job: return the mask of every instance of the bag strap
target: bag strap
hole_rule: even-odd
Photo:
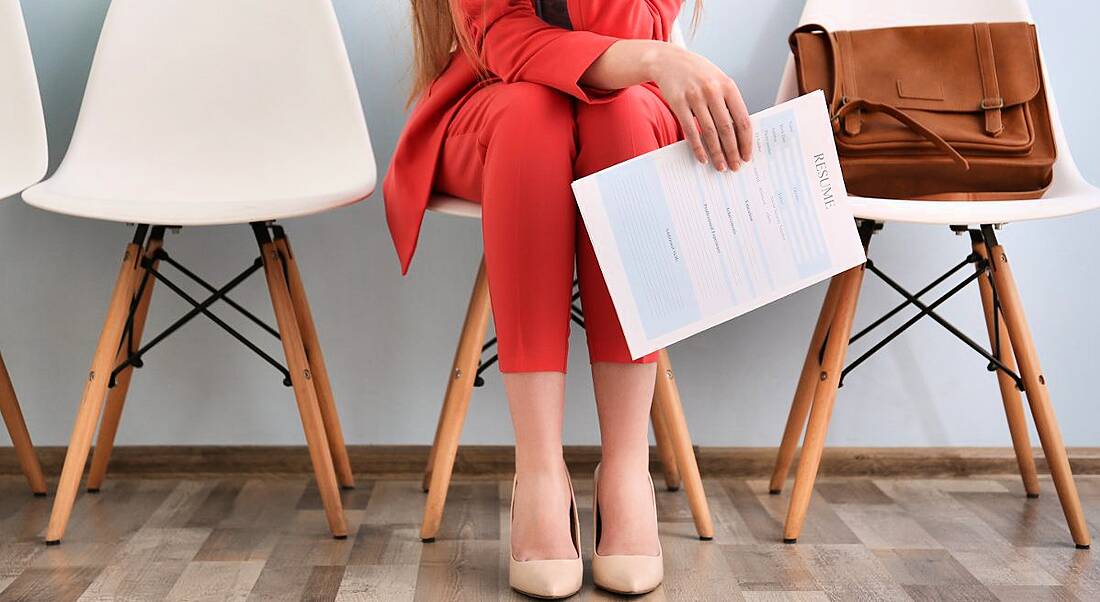
[[[853,99],[861,97],[856,76],[854,70],[853,61],[840,61],[842,70],[840,80],[843,84],[843,98]],[[854,56],[854,48],[850,31],[841,31],[834,34],[834,48],[837,56]],[[862,114],[859,110],[846,115],[840,122],[846,133],[850,136],[858,136],[862,130]]]
[[[970,170],[969,162],[963,155],[941,136],[923,124],[895,106],[856,98],[849,98],[845,79],[842,75],[844,66],[841,56],[840,46],[831,32],[820,24],[806,24],[794,30],[789,39],[792,51],[797,51],[796,35],[801,33],[822,34],[829,52],[832,65],[832,93],[829,102],[829,112],[836,128],[843,122],[845,131],[852,135],[857,135],[861,129],[861,120],[859,116],[862,111],[883,113],[893,118],[927,140],[950,157],[965,170]],[[854,118],[849,124],[848,118]]]
[[[834,119],[841,119],[850,114],[857,111],[878,112],[890,116],[918,134],[924,137],[936,147],[948,155],[965,170],[970,170],[969,161],[942,137],[903,111],[891,105],[872,102],[864,99],[856,99],[845,104],[837,112]]]
[[[793,31],[789,37],[789,43],[791,50],[797,54],[797,35],[802,33],[813,34],[823,33],[832,65],[833,81],[831,98],[829,98],[829,114],[834,115],[844,101],[840,88],[840,76],[841,70],[840,57],[833,43],[832,34],[823,26],[816,24],[808,24],[799,27]]]
[[[985,131],[989,136],[998,137],[1004,130],[1002,112],[1005,102],[1000,90],[991,31],[989,23],[978,23],[973,26],[975,35],[983,92],[983,98],[979,106],[985,112]]]

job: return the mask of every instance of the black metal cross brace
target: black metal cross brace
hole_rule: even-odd
[[[908,307],[915,306],[919,312],[885,336],[852,362],[841,372],[840,387],[849,373],[923,318],[929,317],[989,362],[988,367],[990,371],[1002,371],[1015,381],[1017,388],[1023,391],[1023,381],[1019,374],[1007,366],[1001,359],[1001,346],[999,329],[1000,305],[996,286],[989,274],[989,262],[976,253],[971,253],[962,261],[915,293],[910,292],[883,271],[871,259],[866,262],[866,270],[876,276],[906,300],[852,336],[849,342],[854,342],[862,338]],[[989,278],[994,300],[993,325],[993,351],[987,350],[934,310],[972,283],[982,277]],[[969,265],[975,265],[975,272],[967,277],[930,303],[922,302],[921,298]],[[819,362],[823,357],[828,339],[827,335],[819,351]]]
[[[284,386],[291,386],[290,374],[286,367],[242,334],[208,309],[219,300],[224,302],[277,339],[281,338],[278,331],[228,296],[230,292],[263,267],[262,258],[256,258],[253,263],[218,289],[178,262],[162,249],[156,249],[151,256],[142,256],[140,264],[145,273],[131,302],[123,336],[127,356],[112,372],[109,386],[114,388],[118,375],[128,367],[139,368],[144,366],[143,357],[153,348],[200,314],[205,316],[271,365],[282,374]],[[151,278],[155,278],[193,307],[138,350],[134,349],[134,321],[143,294]],[[197,300],[156,268],[157,261],[165,262],[212,294],[203,301]]]

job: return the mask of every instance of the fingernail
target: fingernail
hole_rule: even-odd
[[[741,163],[733,163],[731,167],[732,171],[736,172],[737,170],[738,172],[741,167]]]
[[[724,172],[727,168],[726,164],[721,162],[716,164],[716,169],[720,172]]]

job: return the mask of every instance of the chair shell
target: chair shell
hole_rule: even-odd
[[[850,197],[850,203],[857,217],[879,221],[956,225],[995,224],[1059,217],[1079,213],[1100,207],[1100,191],[1085,180],[1073,159],[1048,76],[1046,86],[1058,155],[1054,169],[1053,184],[1043,198],[1034,200],[987,201],[977,202],[938,202]],[[983,22],[1034,22],[1026,0],[923,0],[919,3],[906,0],[807,0],[799,24],[817,23],[835,31],[904,26]],[[788,60],[776,102],[786,101],[798,94],[793,57]]]
[[[39,181],[46,173],[48,160],[47,139],[38,84],[19,0],[0,0],[0,81],[4,85],[0,90],[0,199],[8,197]]]
[[[102,31],[75,131],[65,159],[53,177],[23,194],[26,202],[49,211],[104,220],[182,226],[253,222],[311,214],[355,202],[374,192],[376,168],[357,89],[333,7],[328,0],[156,0],[113,0]]]

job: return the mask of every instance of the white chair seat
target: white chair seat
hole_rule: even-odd
[[[1037,200],[985,202],[946,202],[914,201],[852,197],[849,200],[856,217],[875,221],[950,225],[965,225],[998,224],[1059,217],[1079,213],[1100,207],[1100,192],[1094,189],[1091,194],[1083,194],[1058,198],[1047,197]],[[478,203],[442,194],[434,194],[429,201],[428,210],[454,216],[481,219],[481,207]]]
[[[0,199],[4,199],[36,182],[45,174],[47,166],[47,140],[37,81],[19,0],[0,0],[0,101]]]
[[[376,181],[376,169],[360,99],[334,10],[328,0],[273,2],[265,0],[156,0],[113,0],[105,21],[72,140],[61,166],[48,180],[23,192],[23,200],[36,207],[70,215],[121,222],[187,226],[253,222],[307,215],[354,203],[372,194]]]
[[[482,217],[481,205],[478,203],[443,194],[436,193],[429,199],[428,210],[431,211],[454,216],[478,219]]]
[[[926,201],[879,199],[860,197],[850,197],[849,202],[856,217],[881,222],[894,222],[965,226],[970,225],[999,224],[1060,217],[1079,213],[1100,207],[1100,191],[1093,189],[1089,193],[1058,198],[1045,197],[1038,200],[954,202],[950,201]]]
[[[1042,199],[995,202],[986,201],[966,202],[900,200],[849,197],[855,217],[882,222],[888,221],[942,225],[966,225],[999,224],[1066,216],[1100,208],[1100,191],[1085,180],[1074,162],[1059,115],[1056,101],[1048,79],[1046,86],[1058,153],[1052,187]],[[817,23],[834,30],[985,21],[1033,21],[1026,0],[928,0],[908,4],[903,12],[890,3],[877,0],[839,0],[823,1],[809,0],[800,19],[800,24]],[[798,92],[793,59],[789,57],[777,98],[777,103],[792,99]]]
[[[137,198],[96,198],[70,192],[63,179],[57,176],[23,193],[23,198],[28,204],[49,211],[73,216],[119,222],[187,226],[234,224],[298,217],[317,213],[352,204],[369,196],[374,188],[373,170],[365,167],[362,180],[343,190],[296,191],[293,197],[269,197],[261,198],[233,195],[198,198],[191,196],[180,198],[176,195],[166,195],[159,198],[144,196]]]

